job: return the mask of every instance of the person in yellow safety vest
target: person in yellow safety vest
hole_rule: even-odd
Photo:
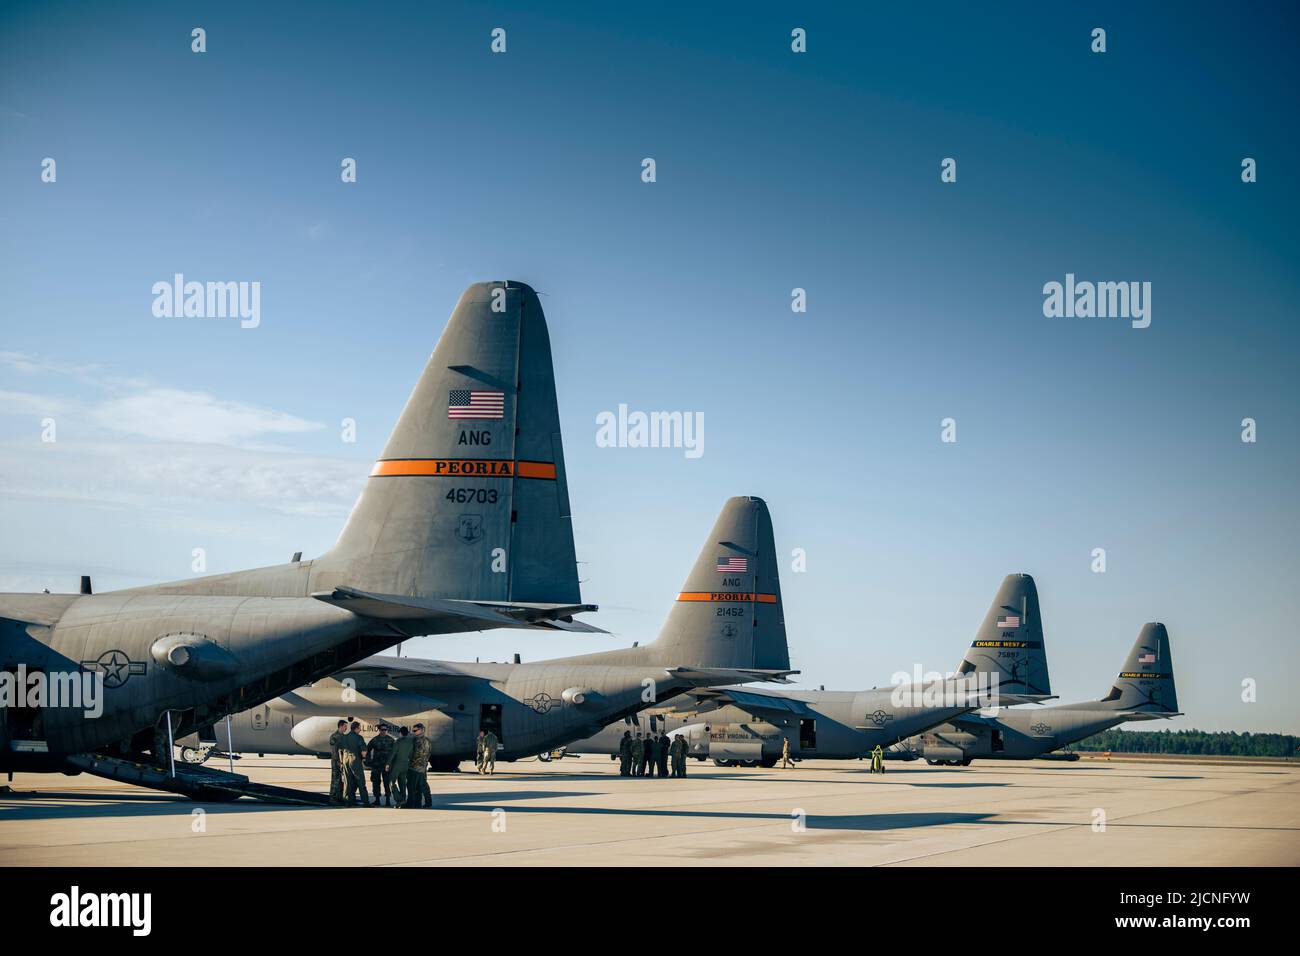
[[[883,762],[883,749],[878,743],[872,751],[872,773],[884,773]]]

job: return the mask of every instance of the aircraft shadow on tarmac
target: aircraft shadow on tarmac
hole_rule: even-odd
[[[916,812],[906,813],[839,815],[807,814],[804,820],[807,829],[860,830],[890,830],[922,827],[997,822],[989,820],[991,813]],[[790,823],[794,818],[790,813],[746,811],[716,811],[664,808],[556,807],[545,806],[507,807],[508,812],[521,813],[595,815],[621,817],[695,819],[714,820],[746,820]],[[481,803],[477,795],[473,801],[457,803],[435,800],[435,809],[477,812],[491,812],[501,806],[488,799]],[[510,798],[509,794],[485,795],[485,797],[500,796]]]
[[[35,791],[16,791],[0,797],[0,823],[16,820],[141,817],[189,815],[198,807],[211,814],[283,811],[295,812],[327,810],[338,811],[355,808],[276,804],[246,799],[231,802],[208,803],[170,794],[141,791],[136,793],[39,790]],[[441,808],[440,799],[456,803],[473,801],[493,801],[495,805],[515,800],[594,797],[601,794],[579,791],[513,791],[478,794],[445,794],[435,797],[435,808]]]
[[[934,788],[988,788],[1012,786],[1012,784],[1004,782],[960,782],[942,783],[906,782],[907,786],[915,787]]]
[[[240,813],[271,810],[307,810],[321,808],[292,805],[274,805],[245,800],[227,803],[202,803],[165,793],[109,794],[81,791],[40,790],[7,794],[0,801],[0,821],[54,819],[144,817],[191,814],[194,809],[201,808],[208,812],[231,812]]]

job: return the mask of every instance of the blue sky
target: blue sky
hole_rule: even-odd
[[[547,13],[512,4],[136,4],[0,3],[0,589],[71,589],[89,571],[99,590],[187,576],[195,546],[219,572],[327,550],[462,288],[476,279],[522,279],[542,292],[553,341],[584,594],[617,639],[504,634],[414,641],[408,651],[453,659],[557,656],[653,638],[719,507],[730,494],[758,494],[770,502],[780,550],[806,549],[808,571],[783,576],[792,653],[808,684],[848,689],[887,683],[894,670],[954,668],[1004,573],[1028,570],[1039,583],[1055,690],[1067,701],[1103,695],[1143,621],[1168,623],[1185,717],[1174,726],[1299,732],[1297,618],[1297,186],[1286,165],[1297,152],[1296,13],[1286,4],[1257,4],[1229,18],[1218,5],[1016,5],[838,9],[749,4],[700,9],[573,4]],[[178,271],[192,278],[262,282],[262,325],[154,318],[150,286]],[[1041,286],[1070,272],[1085,280],[1152,282],[1152,324],[1043,317]],[[618,407],[704,412],[706,453],[596,447],[596,414]],[[358,183],[340,183],[342,157],[357,158]],[[507,29],[507,54],[489,53],[490,30]],[[808,54],[789,51],[794,26],[808,30]],[[939,442],[940,419],[957,419],[957,443]],[[807,289],[808,313],[790,312],[791,288]],[[208,53],[190,52],[192,27],[207,29]],[[339,441],[342,418],[358,420],[357,444]],[[1089,52],[1094,26],[1107,28],[1108,52]],[[1259,182],[1240,182],[1245,156],[1259,160]],[[957,183],[939,182],[942,158],[957,159]],[[1107,548],[1107,573],[1090,571],[1092,548]],[[42,418],[56,418],[58,442],[40,442]],[[42,158],[57,160],[58,182],[40,182]],[[1239,440],[1246,416],[1258,420],[1258,443]],[[656,159],[658,182],[640,182],[645,156]],[[1258,681],[1258,702],[1240,701],[1244,678]]]

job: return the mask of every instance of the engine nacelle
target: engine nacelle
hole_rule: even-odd
[[[563,702],[576,706],[593,703],[601,697],[599,693],[590,688],[580,687],[572,687],[564,690],[561,695]]]
[[[168,670],[185,677],[206,681],[217,680],[232,676],[240,670],[239,660],[227,650],[203,635],[189,632],[178,632],[164,635],[153,642],[149,651],[156,663]]]
[[[421,694],[385,688],[364,690],[342,686],[333,682],[325,682],[297,689],[269,702],[271,710],[300,717],[319,716],[376,716],[393,718],[430,711],[444,706],[441,702]]]

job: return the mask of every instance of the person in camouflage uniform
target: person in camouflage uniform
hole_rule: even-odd
[[[340,719],[337,724],[337,729],[329,738],[331,760],[330,803],[338,805],[343,805],[343,787],[342,764],[340,753],[340,745],[347,732],[347,721]]]
[[[631,776],[642,776],[644,769],[643,752],[644,754],[644,745],[641,734],[639,731],[631,742],[631,755],[632,759],[631,768]]]
[[[355,795],[360,792],[362,806],[372,806],[366,789],[364,769],[365,741],[359,732],[361,723],[353,720],[349,734],[344,735],[340,743],[340,753],[346,784],[346,803],[350,806],[356,805]]]
[[[413,726],[412,748],[409,767],[407,773],[407,799],[405,806],[411,808],[432,808],[432,802],[427,777],[427,770],[432,750],[432,743],[424,733],[425,728],[421,722]]]
[[[655,756],[657,759],[657,771],[660,778],[667,778],[669,771],[668,764],[671,746],[672,742],[666,733],[660,736],[657,741]]]
[[[479,772],[489,775],[495,774],[495,758],[499,745],[498,737],[492,731],[488,731],[482,738],[482,763]]]
[[[377,806],[382,806],[387,798],[388,806],[392,805],[390,783],[386,768],[396,741],[389,734],[389,727],[385,722],[378,725],[378,733],[367,743],[367,761],[370,767],[371,790],[374,795],[374,801]]]
[[[675,777],[685,777],[685,756],[687,747],[684,735],[679,734],[673,738],[670,748],[670,754],[672,766],[671,775]]]
[[[392,806],[400,808],[405,804],[408,796],[407,777],[414,740],[406,726],[402,726],[390,752],[385,768],[392,790]]]
[[[631,776],[632,746],[631,735],[630,731],[625,731],[619,746],[620,776]]]

